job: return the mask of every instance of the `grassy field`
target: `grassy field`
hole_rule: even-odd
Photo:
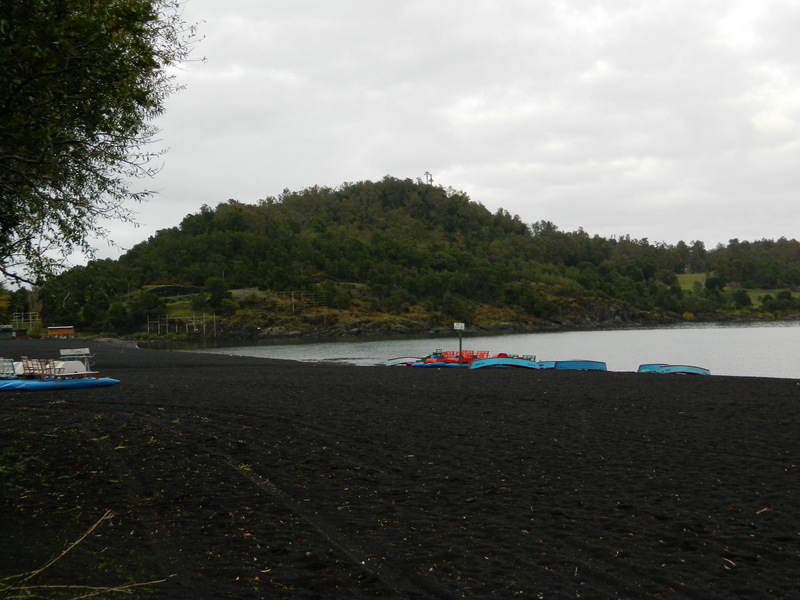
[[[704,286],[709,274],[703,273],[692,273],[690,274],[678,274],[677,276],[679,285],[684,292],[692,292],[696,282]],[[761,306],[763,297],[768,295],[775,298],[779,292],[785,291],[781,289],[768,289],[753,288],[745,290],[750,298],[754,308]],[[800,296],[800,293],[792,292],[792,296],[796,298]],[[729,292],[735,291],[731,288],[725,287],[724,291]]]
[[[702,285],[704,285],[707,278],[707,273],[691,273],[689,274],[678,274],[677,277],[679,286],[685,291],[692,291],[695,283],[698,282]]]

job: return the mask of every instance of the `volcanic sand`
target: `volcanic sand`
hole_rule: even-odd
[[[0,466],[5,479],[0,520],[0,578],[33,569],[65,548],[108,510],[113,511],[83,542],[33,581],[38,584],[111,585],[159,580],[134,597],[194,600],[198,598],[361,598],[438,599],[471,598],[595,599],[688,598],[790,598],[800,590],[800,382],[794,380],[622,373],[357,367],[142,349],[121,343],[90,342],[100,374],[122,380],[116,387],[48,392],[0,392]],[[88,345],[73,341],[0,341],[0,356],[57,357],[59,348]]]

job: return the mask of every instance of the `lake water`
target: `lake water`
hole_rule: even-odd
[[[492,335],[463,332],[462,349],[487,350],[492,354],[503,352],[510,354],[535,355],[538,360],[558,360],[581,359],[605,361],[611,371],[634,371],[643,363],[685,364],[709,368],[714,375],[773,377],[800,379],[800,323],[760,323],[744,325],[686,325],[678,327]],[[448,335],[393,339],[355,339],[324,343],[300,341],[196,350],[202,352],[319,362],[338,362],[365,366],[382,364],[389,358],[403,356],[426,356],[436,349],[459,350],[459,340],[457,332]]]

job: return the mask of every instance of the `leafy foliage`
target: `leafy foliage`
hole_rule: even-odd
[[[92,323],[87,313],[102,316],[95,303],[109,305],[127,297],[132,307],[143,301],[129,293],[155,283],[205,287],[209,294],[193,301],[197,306],[228,314],[239,309],[227,290],[253,288],[276,291],[305,290],[322,294],[331,307],[349,308],[356,299],[352,291],[358,288],[358,298],[369,310],[400,314],[419,306],[440,317],[470,322],[481,306],[503,307],[519,314],[556,320],[573,297],[619,302],[634,311],[667,311],[677,315],[750,308],[749,296],[725,292],[725,285],[742,283],[730,278],[735,264],[748,274],[750,262],[774,261],[772,281],[789,286],[800,285],[800,262],[789,254],[800,251],[798,241],[762,242],[706,251],[701,241],[668,245],[623,237],[607,239],[583,231],[563,232],[546,220],[528,225],[501,209],[494,214],[459,191],[386,176],[381,182],[348,183],[336,189],[315,187],[248,205],[232,200],[185,217],[178,227],[162,230],[115,261],[96,261],[48,282],[42,289],[48,311],[63,316],[71,304],[58,298],[70,298],[74,303],[74,322]],[[678,275],[711,264],[717,274],[688,290],[679,286]],[[115,320],[124,317],[116,306]]]
[[[131,178],[152,174],[152,154],[142,149],[157,133],[150,121],[164,110],[164,99],[177,88],[167,68],[187,58],[193,31],[181,21],[179,0],[58,0],[4,0],[0,7],[0,271],[13,278],[30,280],[51,272],[58,262],[54,257],[77,250],[91,253],[90,237],[106,235],[100,221],[107,218],[128,220],[132,217],[123,202],[142,199],[151,193],[129,189]]]

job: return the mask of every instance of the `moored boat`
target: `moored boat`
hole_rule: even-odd
[[[86,378],[54,378],[32,379],[17,378],[0,380],[0,390],[9,391],[13,390],[32,391],[71,389],[101,387],[112,386],[120,383],[119,380],[105,377],[101,378],[88,377]]]
[[[100,377],[100,373],[92,368],[91,363],[92,356],[88,348],[60,349],[60,360],[50,359],[34,359],[23,356],[19,362],[11,359],[0,358],[0,390],[23,390],[34,391],[102,387],[120,384],[119,380],[107,377]]]

